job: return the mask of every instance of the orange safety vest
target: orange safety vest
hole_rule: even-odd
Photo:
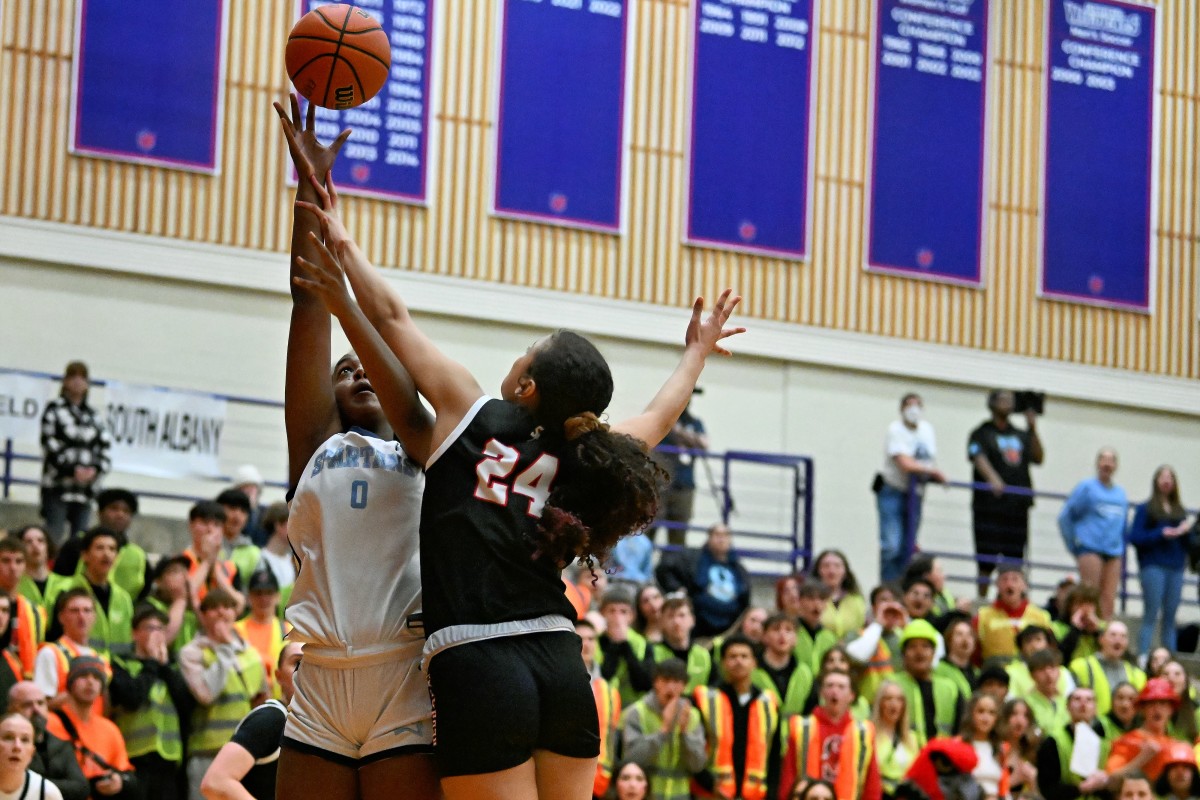
[[[46,626],[45,611],[21,595],[14,595],[14,616],[16,620],[14,642],[22,669],[23,680],[31,680],[34,674],[36,655],[45,638]]]
[[[109,655],[87,647],[82,649],[66,637],[62,637],[54,642],[48,643],[42,646],[53,648],[56,657],[58,672],[58,679],[57,694],[66,693],[71,660],[82,655],[94,656],[102,660],[105,664],[106,684],[111,683],[112,671]],[[93,709],[102,716],[104,711],[104,693],[96,699]]]
[[[843,736],[835,785],[835,796],[841,800],[858,800],[865,785],[868,771],[874,758],[875,731],[872,723],[852,719],[847,735]],[[821,765],[823,742],[814,741],[819,731],[819,723],[810,716],[802,717],[798,715],[790,718],[785,747],[786,757],[793,758],[797,777],[802,775],[812,780],[823,779]]]
[[[764,800],[767,794],[768,759],[772,738],[777,732],[779,720],[778,706],[771,694],[761,693],[750,701],[748,727],[746,739],[745,773],[740,791],[737,786],[733,763],[733,712],[729,699],[720,688],[701,686],[693,691],[693,700],[701,715],[706,731],[709,756],[708,770],[712,774],[715,789],[724,797],[738,797],[744,800]],[[706,798],[715,796],[692,781],[692,794]]]
[[[621,702],[618,690],[602,678],[596,677],[591,682],[592,690],[597,708],[599,720],[600,754],[596,770],[592,795],[599,797],[604,795],[609,787],[616,758],[617,728],[621,715]]]
[[[276,668],[280,654],[284,646],[285,622],[273,616],[266,624],[256,624],[251,616],[235,622],[235,628],[241,637],[256,650],[262,660],[268,684],[273,687]]]
[[[231,586],[233,582],[233,578],[238,572],[232,561],[227,561],[218,560],[215,564],[215,570],[219,572]],[[183,555],[189,561],[188,574],[189,578],[193,578],[200,567],[201,562],[190,547],[183,551]],[[207,580],[199,588],[197,600],[203,600],[209,589],[209,581]]]
[[[6,649],[3,653],[6,665],[13,674],[15,681],[19,682],[23,679],[22,674],[22,665],[18,658]]]

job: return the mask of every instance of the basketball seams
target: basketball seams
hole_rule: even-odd
[[[296,67],[288,71],[293,83],[299,87],[303,84],[311,87],[310,93],[304,93],[317,105],[332,109],[330,95],[343,107],[354,107],[368,99],[366,81],[370,80],[373,87],[386,80],[391,68],[387,33],[379,22],[348,4],[311,9],[307,24],[297,23],[289,37],[289,44],[295,43],[294,53],[289,45],[289,60]],[[344,8],[345,12],[341,20],[336,17]],[[361,25],[371,26],[359,29],[350,28]],[[368,38],[362,38],[359,34],[369,34]]]
[[[390,68],[390,64],[386,61],[374,53],[362,47],[356,45],[343,42],[341,46],[348,50],[351,50],[373,59],[386,68]],[[294,35],[289,39],[294,40],[303,40],[324,42],[334,44],[333,40],[317,36],[301,35]],[[336,49],[334,53],[322,54],[336,56]]]
[[[328,107],[328,94],[332,86],[334,76],[336,69],[338,58],[342,45],[346,30],[350,22],[350,18],[353,8],[347,7],[340,31],[336,47],[332,55],[334,59],[333,67],[329,71],[324,92],[322,96],[322,105]]]

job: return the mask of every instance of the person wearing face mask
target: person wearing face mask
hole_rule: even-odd
[[[895,582],[902,577],[908,558],[904,532],[911,511],[918,526],[920,521],[921,485],[929,481],[944,483],[946,478],[936,466],[936,440],[933,426],[923,418],[923,402],[919,395],[910,392],[902,397],[900,405],[901,418],[890,423],[885,440],[883,467],[875,482],[880,526],[881,561],[881,583]],[[910,498],[909,485],[914,477],[918,482],[918,492]],[[910,499],[915,499],[917,508],[909,509]]]

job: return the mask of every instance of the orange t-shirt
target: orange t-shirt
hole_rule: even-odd
[[[132,771],[123,737],[115,723],[93,712],[88,722],[82,722],[72,708],[66,706],[62,710],[73,724],[78,735],[78,741],[71,737],[57,714],[50,713],[46,727],[48,732],[76,745],[76,756],[84,776],[89,780],[102,776],[112,768],[122,771]],[[83,754],[77,745],[82,745],[105,761],[109,767],[102,766],[91,757]]]
[[[1135,729],[1124,734],[1114,742],[1108,759],[1105,766],[1105,771],[1111,774],[1133,761],[1139,755],[1143,742],[1150,740],[1157,741],[1161,748],[1159,753],[1143,766],[1142,771],[1152,783],[1157,780],[1164,769],[1167,756],[1171,746],[1176,740],[1166,735],[1156,736],[1142,729]]]

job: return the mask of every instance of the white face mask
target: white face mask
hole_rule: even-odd
[[[923,411],[921,405],[913,404],[903,408],[902,415],[904,421],[911,425],[916,425],[923,419]]]

